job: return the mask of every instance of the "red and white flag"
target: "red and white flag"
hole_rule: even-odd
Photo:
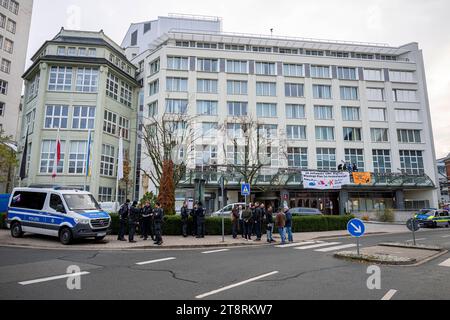
[[[61,147],[60,132],[58,128],[58,131],[56,141],[56,146],[54,162],[53,167],[52,178],[56,178],[57,174],[58,163],[60,162],[61,158]]]

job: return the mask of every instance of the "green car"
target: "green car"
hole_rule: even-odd
[[[429,227],[433,228],[440,227],[450,227],[450,215],[449,211],[445,210],[427,209],[423,209],[415,215],[415,218],[419,223],[421,227]]]

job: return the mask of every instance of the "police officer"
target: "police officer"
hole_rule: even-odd
[[[186,238],[188,236],[187,232],[189,215],[188,205],[185,201],[181,209],[182,228],[182,233],[184,238]]]
[[[125,235],[128,217],[129,213],[130,203],[131,202],[128,198],[125,203],[120,207],[119,212],[119,226],[118,241],[126,241],[125,239]]]
[[[156,237],[154,245],[155,244],[160,246],[163,244],[162,235],[162,224],[164,216],[164,212],[159,202],[156,202],[156,207],[154,211],[154,215],[155,233]]]
[[[140,210],[137,206],[138,206],[138,202],[134,201],[130,209],[129,214],[129,220],[128,218],[129,224],[129,242],[132,243],[136,243],[136,240],[135,242],[134,237],[136,230],[136,226],[139,220]]]
[[[198,205],[198,202],[196,202],[194,206],[193,210],[191,210],[192,224],[192,229],[191,227],[192,233],[192,235],[194,238],[197,234],[197,229],[198,227],[197,222],[197,218],[196,214]]]
[[[149,201],[146,201],[145,205],[142,210],[142,225],[143,229],[142,231],[144,239],[145,242],[148,238],[149,232],[151,233],[153,239],[153,233],[151,230],[151,222],[153,210],[151,206]]]
[[[204,238],[205,236],[205,211],[201,202],[199,202],[195,210],[195,215],[197,219],[197,237],[195,238]]]
[[[259,205],[258,201],[255,205],[253,212],[254,230],[254,232],[257,238],[256,237],[256,241],[261,241],[261,233],[262,233],[261,229],[262,215],[262,211],[260,207],[260,203]]]

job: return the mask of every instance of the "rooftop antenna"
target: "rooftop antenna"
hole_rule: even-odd
[[[273,33],[274,29],[272,28],[270,29],[271,35],[272,37],[273,35]]]

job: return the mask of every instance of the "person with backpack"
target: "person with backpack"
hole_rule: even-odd
[[[155,233],[155,240],[154,244],[160,246],[163,244],[162,233],[162,225],[164,217],[164,212],[159,202],[156,202],[156,207],[154,211],[154,215]]]
[[[197,221],[197,234],[196,238],[204,238],[205,236],[205,209],[203,208],[203,204],[200,202],[199,202],[196,209],[195,210],[195,214]]]
[[[130,202],[131,202],[128,198],[125,203],[120,207],[119,212],[119,224],[118,241],[126,241],[125,239],[125,235],[127,224],[128,219]]]
[[[234,206],[234,207],[231,214],[232,230],[233,239],[236,239],[238,234],[239,216],[240,218],[239,210],[237,206]]]
[[[286,223],[285,228],[289,242],[292,243],[294,242],[292,230],[292,214],[287,206],[284,208],[284,212],[286,217]]]
[[[188,235],[187,233],[188,225],[189,213],[188,206],[187,202],[184,202],[182,207],[181,210],[182,229],[182,234],[185,239]]]

